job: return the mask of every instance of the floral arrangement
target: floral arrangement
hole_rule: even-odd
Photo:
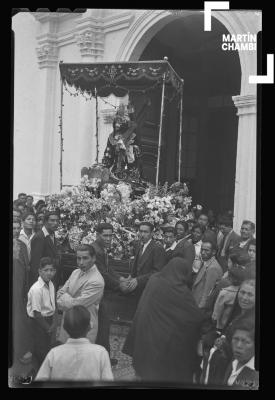
[[[99,195],[89,189],[90,187],[99,188],[99,182],[91,182],[84,176],[81,180],[80,185],[65,189],[61,193],[48,196],[47,205],[48,210],[58,209],[60,214],[60,226],[55,235],[61,244],[67,241],[73,251],[81,243],[90,245],[96,238],[96,226],[101,222],[109,222],[115,227],[110,255],[117,259],[128,259],[131,253],[131,241],[138,239],[138,227],[141,221],[149,221],[155,226],[153,238],[162,244],[163,238],[163,225],[168,224],[174,226],[177,221],[181,219],[187,220],[194,217],[191,207],[192,201],[186,184],[175,183],[169,187],[167,183],[162,186],[156,187],[150,184],[144,194],[135,200],[131,200],[132,186],[128,183],[121,181],[117,184],[106,183],[102,187]],[[196,210],[201,206],[197,205]]]

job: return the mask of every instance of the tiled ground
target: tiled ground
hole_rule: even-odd
[[[110,336],[111,354],[111,358],[115,358],[118,360],[118,364],[113,367],[114,380],[119,381],[133,381],[136,379],[134,370],[132,366],[132,362],[130,357],[122,353],[121,350],[125,341],[127,334],[129,330],[129,326],[121,323],[117,324],[112,322]],[[35,372],[37,369],[36,365],[32,364],[24,365],[17,360],[14,365],[9,370],[9,379],[10,385],[12,385],[12,381],[18,377],[27,377],[31,375],[35,375]]]

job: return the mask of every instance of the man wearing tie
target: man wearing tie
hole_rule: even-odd
[[[164,230],[164,241],[165,245],[164,248],[166,256],[166,264],[168,263],[173,256],[173,251],[175,248],[177,244],[176,239],[176,233],[175,228],[171,226],[172,227],[166,227]]]
[[[29,285],[31,286],[37,281],[39,274],[38,272],[41,258],[44,257],[50,257],[54,262],[54,266],[56,270],[56,274],[53,282],[57,290],[60,278],[59,263],[59,259],[57,250],[57,246],[55,236],[55,231],[57,230],[59,222],[59,213],[55,211],[50,211],[45,214],[44,219],[44,224],[41,230],[36,233],[33,237],[31,243],[31,249],[30,272],[30,280]]]
[[[137,303],[150,277],[154,272],[158,272],[162,269],[166,262],[165,259],[165,252],[162,246],[156,243],[152,238],[154,226],[150,222],[144,221],[146,222],[141,222],[139,228],[140,244],[137,248],[133,264],[132,274],[124,281],[121,284],[122,291],[126,294],[131,293],[136,297]]]

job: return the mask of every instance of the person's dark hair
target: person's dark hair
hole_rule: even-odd
[[[54,268],[54,263],[52,259],[53,258],[47,257],[43,257],[40,259],[39,268],[39,269],[43,269],[44,267],[48,265],[52,265]]]
[[[38,209],[41,205],[46,206],[46,205],[45,201],[40,199],[41,200],[38,200],[34,207],[35,207],[36,210],[38,210]]]
[[[182,225],[184,227],[185,231],[188,231],[188,225],[186,221],[179,220],[181,221],[177,221],[175,225],[175,229],[176,229],[178,225]]]
[[[58,216],[59,219],[60,217],[60,213],[58,211],[54,211],[55,210],[51,211],[48,211],[45,213],[43,222],[46,223],[52,215]]]
[[[95,250],[91,245],[86,244],[82,244],[77,247],[76,251],[88,251],[91,257],[94,257],[96,255]]]
[[[229,254],[229,257],[232,262],[234,266],[240,266],[245,267],[251,262],[250,258],[248,254],[245,250],[241,249],[240,250],[235,252],[231,254]]]
[[[18,195],[18,199],[20,196],[27,196],[26,193],[19,193]]]
[[[73,307],[65,312],[64,321],[64,326],[63,324],[64,329],[68,334],[71,338],[75,338],[75,339],[83,337],[85,337],[87,333],[90,329],[90,321],[91,317],[89,312],[84,306],[78,305]]]
[[[33,196],[31,195],[27,195],[27,198],[31,198],[33,201]]]
[[[256,245],[256,239],[254,238],[250,240],[252,241],[249,242],[248,249],[250,246],[251,245],[257,246]]]
[[[244,331],[248,332],[248,333],[250,337],[254,342],[255,338],[255,323],[252,318],[247,319],[249,318],[241,320],[239,320],[232,324],[231,333],[231,338],[233,337],[234,333],[238,330]]]
[[[174,227],[170,226],[168,227],[166,227],[163,229],[164,233],[168,233],[169,232],[174,234],[175,236],[176,234],[176,232]]]
[[[195,223],[191,229],[191,233],[192,232],[196,229],[200,229],[202,233],[202,235],[205,231],[205,227],[197,223]]]
[[[26,218],[30,215],[34,217],[36,221],[36,217],[35,215],[32,211],[28,211],[28,210],[24,212],[21,218],[23,222],[24,221],[25,221]]]
[[[237,265],[233,265],[228,272],[228,277],[236,286],[240,286],[244,280],[245,280],[247,275],[246,272],[245,268],[244,268],[241,266]]]
[[[111,229],[113,232],[113,226],[109,223],[101,223],[99,224],[98,224],[96,228],[96,232],[100,234],[104,231],[102,230]]]
[[[243,220],[242,225],[250,225],[251,228],[254,232],[255,230],[255,224],[252,222],[248,220]]]
[[[139,228],[142,226],[147,226],[149,227],[151,232],[153,232],[154,228],[154,226],[151,222],[145,221],[141,222],[140,221]]]
[[[212,250],[217,251],[217,246],[213,241],[209,240],[204,240],[203,239],[202,244],[204,243],[208,243],[212,245],[211,246]]]
[[[223,225],[227,227],[231,227],[232,229],[233,225],[233,219],[231,218],[227,215],[221,215],[223,216],[219,217],[218,223],[221,225]]]

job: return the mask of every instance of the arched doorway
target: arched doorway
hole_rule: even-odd
[[[143,51],[140,43],[133,49],[131,59],[136,59],[136,54],[139,53],[139,60],[159,60],[166,56],[175,70],[184,80],[184,98],[182,150],[182,180],[189,182],[194,202],[203,204],[206,208],[210,208],[219,213],[229,209],[233,210],[234,206],[235,175],[238,125],[238,119],[232,96],[240,94],[241,78],[241,68],[238,52],[228,52],[221,50],[222,34],[229,34],[223,23],[212,17],[212,32],[203,31],[203,14],[199,12],[194,12],[175,19],[167,18],[165,26],[162,20],[160,29],[154,28],[156,32],[148,41],[143,40]],[[167,134],[163,138],[160,176],[162,184],[167,180],[170,184],[177,179],[178,120],[174,102],[167,106],[165,121]],[[153,183],[155,174],[154,166],[158,133],[160,93],[155,93],[154,98],[147,110],[139,132],[144,154],[143,164],[149,178]]]

